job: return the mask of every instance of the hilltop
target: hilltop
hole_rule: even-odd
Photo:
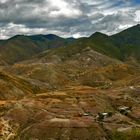
[[[140,43],[139,39],[140,33],[140,25],[136,25],[121,32],[114,35],[110,36],[97,32],[90,36],[91,37],[86,37],[77,39],[71,38],[63,38],[52,34],[44,35],[35,35],[29,36],[21,35],[17,35],[7,40],[0,41],[0,56],[1,60],[0,63],[1,65],[12,64],[16,62],[17,62],[29,59],[34,56],[38,55],[44,51],[55,48],[64,48],[64,52],[71,49],[71,52],[68,53],[75,53],[75,51],[78,51],[83,48],[90,47],[95,51],[107,56],[118,59],[122,61],[126,61],[133,58],[134,60],[139,62],[140,57],[138,51],[139,53],[139,47]]]

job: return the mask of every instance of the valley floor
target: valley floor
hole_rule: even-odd
[[[1,116],[0,123],[0,140],[63,140],[140,140],[140,87],[131,87],[130,86],[121,88],[105,89],[94,88],[86,86],[79,86],[75,87],[71,86],[66,88],[65,90],[57,91],[52,91],[30,96],[25,97],[19,100],[1,100],[0,103]]]

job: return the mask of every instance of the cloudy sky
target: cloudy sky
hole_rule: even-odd
[[[19,34],[29,35],[34,34],[50,34],[50,33],[62,36],[63,37],[68,37],[72,36],[75,37],[88,36],[97,31],[99,31],[108,34],[113,34],[120,31],[124,29],[140,23],[140,0],[0,0],[0,39],[5,39],[13,36]]]

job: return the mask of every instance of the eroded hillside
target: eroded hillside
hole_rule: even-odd
[[[59,43],[64,45],[65,41],[61,38],[59,41],[55,35],[51,35],[46,39],[55,41],[56,42],[51,44],[53,48],[42,51],[34,56],[32,53],[28,53],[29,59],[25,61],[20,61],[10,65],[6,61],[6,57],[3,57],[6,53],[2,55],[1,64],[0,71],[0,139],[3,140],[70,140],[139,140],[140,138],[140,74],[139,57],[135,57],[135,51],[131,50],[125,51],[125,57],[121,57],[122,50],[118,49],[124,44],[117,44],[116,39],[118,35],[110,37],[96,32],[94,35],[88,38],[82,38],[77,40],[73,40],[68,46],[59,47]],[[42,41],[46,40],[45,36],[31,36],[30,39],[37,45],[38,43],[43,45]],[[129,33],[125,31],[121,35]],[[17,59],[17,57],[12,54],[13,57]],[[115,44],[119,45],[117,49]],[[18,42],[16,36],[16,44]],[[139,27],[137,25],[134,29]],[[58,45],[54,47],[55,43]],[[12,47],[13,52],[15,52]]]

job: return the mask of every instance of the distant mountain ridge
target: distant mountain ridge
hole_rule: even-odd
[[[0,44],[0,57],[2,61],[1,64],[7,63],[8,64],[12,64],[16,62],[28,59],[35,55],[36,55],[47,49],[59,47],[67,45],[70,41],[66,39],[59,37],[55,35],[50,34],[48,35],[37,35],[29,36],[21,35],[17,35],[7,40],[1,41]]]
[[[75,53],[75,51],[77,52],[83,48],[90,47],[95,51],[96,51],[102,54],[124,61],[128,59],[130,57],[132,57],[138,61],[140,61],[140,26],[139,24],[135,26],[134,26],[114,35],[110,36],[104,34],[99,32],[95,32],[94,34],[89,37],[85,37],[77,39],[71,38],[63,38],[56,35],[51,34],[45,35],[35,35],[29,36],[21,35],[17,35],[7,40],[4,40],[0,41],[0,63],[1,65],[6,64],[13,64],[13,63],[25,60],[30,59],[32,56],[37,55],[44,51],[48,49],[57,48],[64,48],[63,53],[68,53],[66,52],[70,49],[71,53]]]

